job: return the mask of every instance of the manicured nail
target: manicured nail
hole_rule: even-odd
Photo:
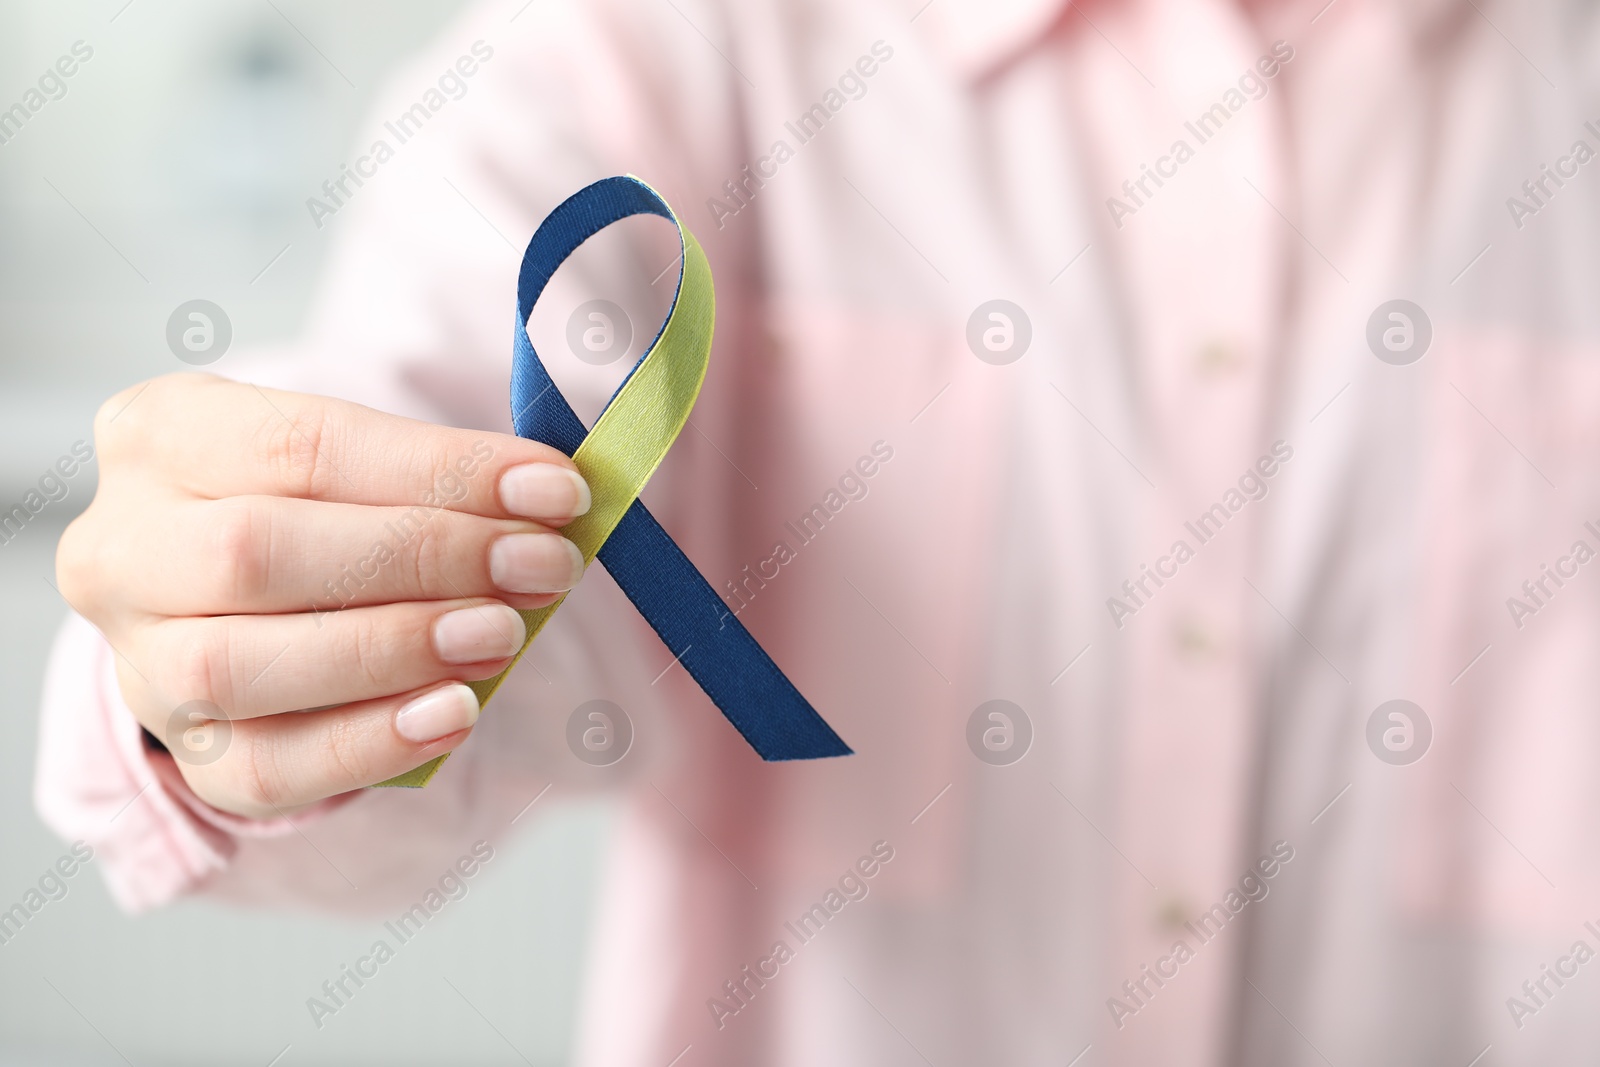
[[[531,463],[510,468],[502,475],[499,485],[500,502],[511,514],[534,519],[570,519],[584,514],[589,510],[592,500],[590,490],[583,478],[574,471],[548,463]]]
[[[396,715],[395,730],[404,738],[415,743],[427,743],[469,728],[478,720],[480,708],[476,696],[468,686],[461,684],[451,684],[432,691],[403,706]]]
[[[437,654],[443,662],[451,664],[468,664],[508,657],[515,654],[523,645],[525,638],[525,627],[518,612],[505,605],[494,604],[456,610],[439,616],[433,627],[433,643]]]
[[[556,533],[518,533],[501,537],[493,543],[490,552],[490,573],[497,587],[507,592],[527,594],[565,591],[574,587],[583,575],[583,555],[574,543]]]

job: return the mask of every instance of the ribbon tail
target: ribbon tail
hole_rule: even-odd
[[[599,551],[599,560],[674,655],[738,731],[765,761],[778,761],[821,758],[853,754],[850,748],[809,704],[640,501],[636,500]]]

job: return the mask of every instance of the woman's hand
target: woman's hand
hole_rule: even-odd
[[[222,810],[261,818],[387,779],[460,745],[474,725],[480,708],[464,681],[489,678],[506,668],[523,644],[526,629],[516,611],[550,604],[582,576],[582,554],[554,529],[588,509],[591,494],[569,458],[548,446],[506,435],[433,426],[325,397],[271,391],[201,374],[157,378],[111,398],[94,421],[100,484],[91,506],[65,530],[56,556],[60,590],[71,605],[102,632],[116,651],[120,692],[143,726],[166,743],[195,794]]]

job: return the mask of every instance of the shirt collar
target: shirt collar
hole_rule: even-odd
[[[1070,5],[1071,0],[931,0],[915,21],[933,49],[965,77],[971,79],[980,78],[1014,56],[1043,35]]]

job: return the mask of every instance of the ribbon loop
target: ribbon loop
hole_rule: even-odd
[[[764,760],[785,760],[847,755],[852,751],[815,711],[738,620],[637,497],[686,423],[707,372],[715,315],[713,282],[709,264],[697,241],[662,198],[644,182],[630,175],[597,181],[563,202],[540,224],[525,253],[519,275],[511,390],[514,431],[520,436],[544,442],[570,455],[591,488],[592,508],[561,531],[582,550],[586,563],[597,557],[676,658]],[[679,230],[681,254],[678,284],[666,322],[588,430],[555,385],[528,338],[526,325],[535,303],[558,268],[583,242],[613,223],[638,214],[657,214]],[[548,607],[522,613],[528,637],[518,660],[564,599]],[[446,757],[442,756],[382,785],[424,786]],[[494,678],[470,684],[485,705],[509,673],[511,667]]]

